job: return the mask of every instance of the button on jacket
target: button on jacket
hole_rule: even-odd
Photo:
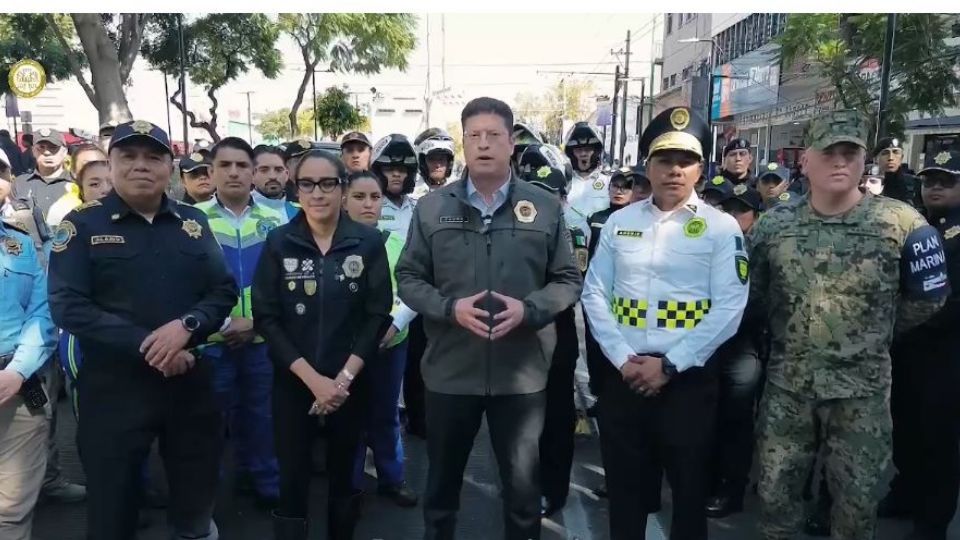
[[[510,180],[506,200],[493,213],[488,224],[468,197],[468,178],[464,178],[424,196],[418,203],[410,227],[408,241],[396,270],[400,298],[424,318],[424,328],[430,344],[421,362],[425,386],[432,392],[465,395],[513,395],[539,392],[544,389],[556,340],[553,321],[560,312],[576,303],[582,286],[582,278],[573,257],[559,199],[546,191],[514,178]],[[496,342],[478,337],[456,324],[453,312],[454,301],[489,290],[523,301],[525,310],[523,323]],[[504,309],[502,303],[489,297],[476,305],[493,315]]]
[[[279,368],[288,371],[291,364],[302,356],[318,373],[334,378],[352,353],[369,363],[376,359],[380,340],[391,322],[392,288],[386,252],[381,233],[373,228],[353,221],[342,213],[327,254],[320,253],[302,211],[288,223],[272,231],[268,236],[255,273],[252,293],[254,324],[257,331],[267,342],[271,358]]]
[[[747,260],[743,236],[735,220],[701,201],[694,192],[684,205],[671,212],[660,211],[650,199],[632,204],[610,215],[604,226],[586,277],[582,301],[594,336],[608,359],[619,369],[634,354],[664,353],[679,371],[704,365],[716,349],[736,332],[747,301]]]
[[[85,360],[84,373],[95,371],[112,376],[126,369],[134,369],[162,380],[162,375],[148,366],[139,350],[141,343],[154,329],[188,314],[194,315],[200,324],[191,339],[191,345],[198,345],[219,328],[237,301],[238,289],[203,211],[165,197],[151,223],[131,209],[115,191],[98,201],[88,202],[66,216],[53,234],[49,284],[50,307],[56,324],[79,339]]]
[[[31,239],[28,235],[0,222],[0,268],[2,275],[0,282],[0,355],[15,354],[6,369],[16,371],[26,379],[35,373],[51,355],[56,344],[55,329],[50,315],[47,297],[46,273],[40,264]]]

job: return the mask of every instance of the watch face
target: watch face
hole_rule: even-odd
[[[182,322],[185,328],[189,331],[195,331],[199,326],[199,322],[196,317],[192,315],[187,316],[183,317]]]

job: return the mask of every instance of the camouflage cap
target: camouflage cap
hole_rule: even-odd
[[[806,141],[807,146],[816,150],[824,150],[832,145],[845,142],[854,144],[866,149],[866,140],[868,136],[868,123],[866,117],[857,110],[834,110],[826,113],[812,120],[807,134]]]

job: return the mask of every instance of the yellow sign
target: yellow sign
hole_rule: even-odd
[[[11,67],[8,78],[9,85],[13,93],[20,98],[33,98],[40,94],[47,82],[44,68],[37,61],[26,59],[18,62]]]

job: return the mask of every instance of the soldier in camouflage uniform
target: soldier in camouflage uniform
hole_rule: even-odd
[[[939,236],[913,208],[903,202],[862,193],[857,187],[863,171],[867,131],[866,120],[856,111],[833,111],[813,121],[803,162],[811,186],[808,195],[769,210],[752,230],[750,267],[752,295],[770,321],[771,347],[767,386],[761,407],[759,458],[760,462],[761,532],[765,540],[793,538],[802,518],[800,490],[816,456],[816,425],[820,423],[825,434],[827,482],[835,498],[831,536],[836,540],[873,540],[880,479],[890,460],[891,425],[889,403],[891,376],[889,349],[894,334],[916,326],[937,311],[949,289],[944,254]]]

